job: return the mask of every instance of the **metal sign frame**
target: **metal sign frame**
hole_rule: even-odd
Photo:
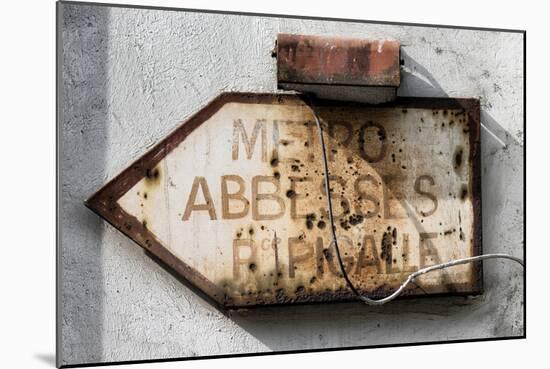
[[[105,185],[84,203],[89,208],[158,259],[167,266],[202,291],[218,304],[226,308],[234,308],[267,305],[337,301],[353,301],[357,298],[349,289],[305,295],[281,296],[276,301],[262,302],[252,295],[246,304],[237,304],[224,293],[223,289],[212,282],[198,271],[178,258],[161,244],[153,233],[135,217],[124,211],[117,201],[137,183],[145,178],[154,182],[156,175],[154,169],[157,164],[224,105],[231,102],[257,104],[279,104],[287,102],[294,103],[301,99],[299,95],[291,94],[227,93],[223,93],[217,97],[195,114],[183,122],[170,134]],[[376,107],[442,109],[462,109],[466,116],[470,144],[469,159],[471,178],[469,193],[473,208],[473,242],[475,255],[480,255],[482,251],[481,212],[481,193],[480,110],[479,101],[475,99],[435,98],[400,98],[394,102],[374,106]],[[474,277],[471,283],[452,294],[478,294],[482,292],[482,263],[473,263]],[[365,104],[349,103],[319,100],[319,107],[341,106],[370,106]],[[372,297],[382,297],[392,292],[382,288],[368,294]],[[405,291],[404,295],[411,295],[411,291]]]

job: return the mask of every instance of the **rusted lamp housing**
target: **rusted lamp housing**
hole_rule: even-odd
[[[312,93],[322,99],[347,100],[374,103],[381,103],[394,100],[400,83],[400,42],[392,40],[374,40],[296,35],[290,34],[278,34],[275,51],[277,59],[277,76],[278,88]]]

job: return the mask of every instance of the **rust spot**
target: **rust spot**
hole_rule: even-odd
[[[348,201],[341,201],[341,203],[340,204],[343,209],[344,214],[349,214],[350,212],[350,208],[348,203],[346,202]],[[344,193],[341,194],[344,195]]]
[[[467,186],[466,185],[462,185],[460,193],[460,198],[463,202],[466,199],[468,192]]]
[[[158,180],[160,176],[160,172],[158,168],[155,168],[151,169],[149,168],[146,170],[145,177],[148,181],[154,181]]]
[[[317,223],[317,227],[320,229],[324,229],[326,227],[326,223],[322,220],[321,220]]]
[[[362,215],[358,214],[354,215],[351,215],[349,219],[349,223],[354,226],[359,224],[363,222],[364,218]]]
[[[458,147],[455,151],[454,158],[454,167],[455,171],[459,169],[461,167],[463,160],[463,149],[462,147]]]
[[[311,213],[310,213],[306,215],[306,225],[307,229],[313,229],[313,222],[316,218],[315,214]]]
[[[380,257],[383,259],[389,261],[389,258],[391,258],[392,238],[391,232],[387,231],[389,232],[385,232],[382,238],[382,244],[381,242],[382,250]]]
[[[286,191],[286,197],[290,198],[294,198],[296,196],[296,192],[294,190],[290,189]]]
[[[280,288],[275,291],[275,298],[277,302],[281,303],[285,301],[285,298],[284,289]]]
[[[279,179],[280,177],[280,173],[277,171],[276,170],[273,174],[276,179]]]
[[[274,167],[277,166],[278,166],[279,162],[278,158],[275,157],[271,159],[270,164],[270,165]]]
[[[149,185],[159,184],[160,180],[160,169],[156,167],[154,168],[149,168],[145,170],[145,183]]]
[[[332,262],[332,254],[329,249],[323,249],[323,254],[326,260],[330,262],[331,260]]]
[[[342,218],[340,221],[340,225],[344,230],[348,230],[351,229],[351,228],[347,220]]]
[[[314,213],[310,213],[306,215],[306,219],[310,220],[314,220],[316,219],[316,215]]]
[[[249,268],[253,273],[257,268],[256,264],[252,263],[250,265],[249,263]]]

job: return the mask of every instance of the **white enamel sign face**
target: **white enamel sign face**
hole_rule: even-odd
[[[320,145],[311,109],[297,96],[280,95],[227,94],[218,98],[103,188],[88,201],[88,206],[222,305],[231,307],[354,299],[342,277],[331,242],[326,206]],[[359,290],[370,296],[385,296],[397,288],[411,272],[426,266],[478,254],[480,247],[479,110],[476,100],[412,99],[385,106],[374,106],[319,103],[318,109],[324,128],[327,146],[337,233],[347,273]],[[479,265],[467,264],[423,276],[407,289],[406,294],[479,293],[481,288]]]

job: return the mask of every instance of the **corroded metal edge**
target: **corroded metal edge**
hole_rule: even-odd
[[[230,92],[221,94],[196,113],[186,120],[181,122],[176,129],[85,201],[85,205],[117,229],[153,255],[206,294],[217,304],[226,308],[232,308],[301,303],[309,303],[333,301],[356,301],[357,297],[349,290],[343,290],[325,293],[284,296],[274,302],[265,302],[258,296],[252,296],[247,304],[237,304],[217,286],[196,270],[179,259],[161,244],[154,234],[149,230],[136,218],[126,212],[116,202],[138,182],[149,174],[153,168],[189,135],[223,106],[230,102],[257,104],[257,103],[274,104],[305,105],[301,97],[295,94],[279,94]],[[474,216],[473,255],[480,255],[482,251],[481,204],[481,161],[480,138],[480,110],[479,99],[429,98],[400,98],[392,103],[374,105],[346,102],[322,100],[317,101],[317,106],[322,107],[336,106],[341,107],[377,107],[441,109],[463,109],[468,116],[468,126],[470,141],[470,150],[469,154],[472,177],[470,188]],[[481,263],[473,263],[472,280],[468,283],[454,284],[455,292],[440,294],[431,294],[426,296],[447,295],[473,295],[482,293],[483,285]],[[368,294],[372,297],[382,297],[391,293],[394,289],[387,289],[382,286]],[[412,293],[406,290],[403,297]]]

